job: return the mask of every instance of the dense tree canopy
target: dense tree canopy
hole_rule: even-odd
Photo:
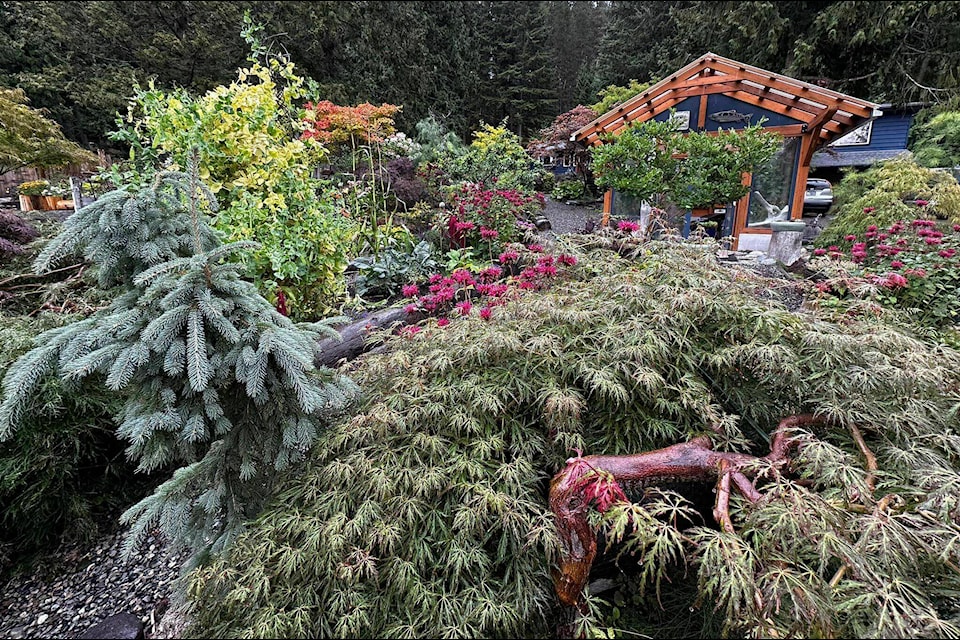
[[[0,11],[0,86],[23,88],[34,106],[47,109],[72,140],[103,143],[134,84],[154,78],[160,87],[181,86],[198,93],[228,81],[247,53],[239,31],[247,8],[304,71],[320,83],[320,98],[343,104],[365,102],[403,104],[397,125],[410,132],[414,123],[432,113],[464,138],[482,119],[490,123],[509,116],[508,128],[526,138],[574,105],[594,103],[600,88],[664,76],[707,50],[877,101],[919,100],[943,102],[960,90],[960,13],[950,1],[934,0],[910,2],[788,1],[706,2],[672,1],[637,3],[616,1],[538,2],[363,1],[279,2],[268,1],[154,2],[28,2],[1,0]]]

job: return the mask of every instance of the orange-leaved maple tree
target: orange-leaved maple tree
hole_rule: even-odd
[[[356,106],[340,106],[326,100],[315,103],[306,103],[304,121],[307,126],[301,136],[305,139],[317,139],[325,143],[340,144],[349,142],[358,143],[370,143],[381,142],[395,132],[393,117],[402,107],[385,103],[378,106],[368,103],[363,103]]]

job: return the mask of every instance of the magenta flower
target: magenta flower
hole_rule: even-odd
[[[890,272],[885,276],[883,286],[890,288],[899,288],[906,287],[908,283],[907,279],[901,274]]]
[[[865,207],[863,210],[863,212],[867,214],[871,213],[876,210],[875,209],[874,207]]]
[[[400,329],[399,335],[406,338],[411,338],[421,331],[422,327],[415,325],[410,325],[412,326],[407,326]]]
[[[637,222],[624,220],[618,222],[618,227],[617,227],[620,232],[625,232],[630,233],[635,232],[639,230],[640,226]]]
[[[953,231],[956,232],[960,232],[960,224],[954,224],[952,227]]]
[[[469,315],[472,309],[472,304],[468,301],[462,301],[455,306],[457,310],[461,316],[465,316]]]
[[[543,252],[544,250],[543,246],[539,244],[532,244],[527,246],[527,249],[532,252]]]
[[[844,237],[845,241],[852,242],[856,240],[856,236],[852,234],[849,234]]]
[[[412,314],[416,312],[418,308],[416,304],[408,304],[403,308],[404,312],[408,314]]]
[[[490,240],[494,239],[498,237],[498,231],[491,229],[486,228],[482,226],[480,230],[481,238],[486,240]]]
[[[921,200],[915,200],[915,202],[916,206],[921,207],[926,207],[929,203],[928,201],[920,199]]]
[[[944,249],[938,252],[938,256],[945,258],[952,258],[956,254],[956,250],[952,248],[947,248],[949,249]]]
[[[827,253],[826,249],[819,248],[814,250],[814,255],[817,256],[822,256],[826,254]]]
[[[491,316],[492,312],[491,308],[488,306],[484,306],[480,312],[480,317],[484,320],[489,320]]]
[[[899,269],[905,266],[903,262],[898,260],[895,260],[890,263],[891,268],[894,269]]]
[[[519,258],[519,254],[515,251],[511,250],[507,250],[499,255],[498,259],[501,264],[504,264],[515,261]]]
[[[415,284],[410,284],[402,286],[402,292],[403,296],[409,298],[417,296],[419,293],[419,287]]]
[[[450,323],[450,319],[446,317],[442,317],[444,318],[439,318],[437,321],[437,326],[440,327],[445,327],[449,325]]]
[[[577,259],[573,256],[565,254],[561,254],[558,258],[558,261],[565,265],[569,266],[573,266],[577,264]]]

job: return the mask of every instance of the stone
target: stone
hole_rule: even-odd
[[[78,636],[78,640],[108,639],[115,640],[144,640],[144,626],[138,617],[128,613],[121,613],[106,618]]]
[[[49,615],[45,613],[38,615],[37,621],[36,625],[41,625],[45,623],[49,618]]]
[[[783,228],[770,224],[773,229],[767,254],[769,258],[786,266],[791,266],[800,258],[802,249],[803,230],[805,226],[802,222],[796,223],[783,222],[779,226]]]

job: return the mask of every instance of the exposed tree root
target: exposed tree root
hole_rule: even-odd
[[[610,496],[619,492],[619,486],[605,491],[596,489],[597,482],[618,483],[657,480],[715,482],[718,490],[713,516],[725,531],[734,532],[729,512],[730,493],[734,488],[752,503],[761,497],[749,476],[755,471],[761,461],[778,466],[790,463],[789,453],[793,444],[791,431],[800,426],[825,424],[826,418],[806,414],[787,417],[782,420],[772,435],[770,453],[762,458],[746,454],[713,451],[710,437],[701,437],[688,442],[645,453],[620,456],[579,456],[568,460],[566,467],[552,479],[550,491],[550,506],[555,518],[561,543],[561,556],[558,569],[554,575],[555,590],[562,604],[584,608],[583,592],[597,551],[596,532],[590,527],[587,517],[591,503],[596,501],[599,508],[604,509],[599,494]],[[593,483],[585,482],[583,477],[592,472]]]

